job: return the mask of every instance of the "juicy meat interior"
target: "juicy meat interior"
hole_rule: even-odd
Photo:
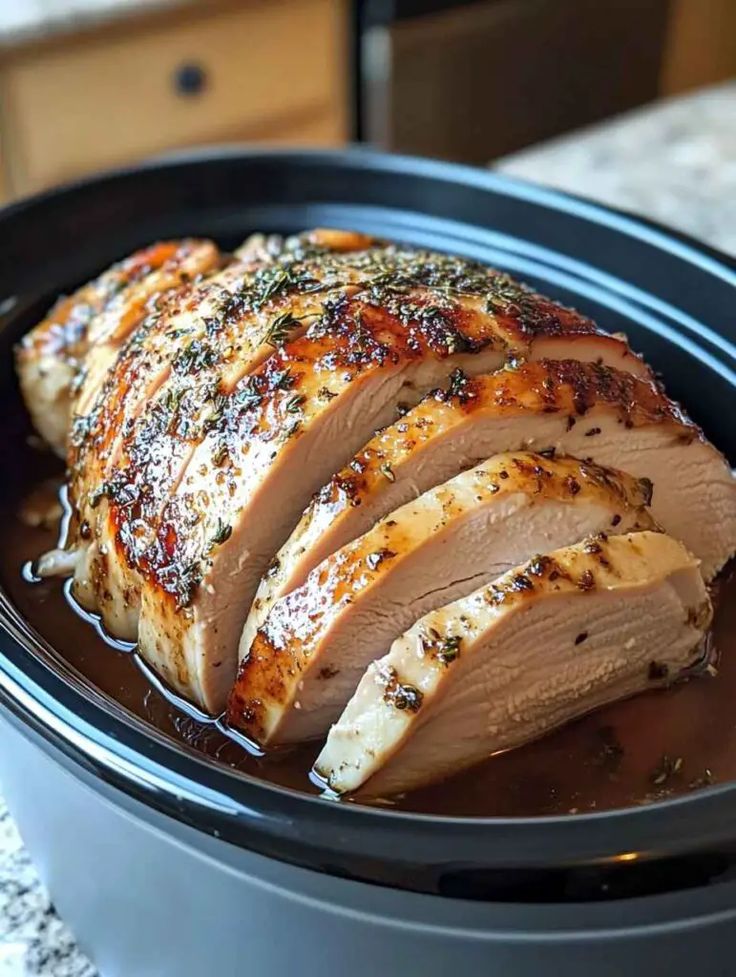
[[[368,530],[380,518],[422,492],[499,451],[524,449],[573,455],[630,472],[653,483],[652,513],[668,532],[684,541],[703,562],[703,571],[709,580],[736,551],[736,481],[725,459],[655,382],[600,365],[569,360],[532,362],[488,376],[472,378],[456,372],[447,388],[431,395],[375,437],[317,493],[262,580],[244,630],[240,654],[245,654],[274,602],[303,584],[309,572],[330,554]]]
[[[653,526],[646,508],[652,487],[627,475],[570,458],[549,459],[539,455],[519,452],[497,455],[392,512],[367,533],[333,554],[311,572],[305,584],[277,602],[244,658],[229,704],[228,720],[263,745],[309,739],[326,733],[352,694],[367,664],[387,651],[393,641],[422,614],[470,592],[507,571],[532,554],[576,542],[590,534],[624,532]]]
[[[73,431],[71,498],[77,509],[75,595],[89,609],[98,611],[110,632],[138,642],[141,651],[177,689],[211,710],[221,707],[234,673],[238,638],[259,577],[315,490],[403,405],[411,405],[458,366],[471,374],[499,368],[508,355],[535,357],[554,352],[620,364],[639,374],[648,370],[622,340],[602,334],[588,319],[548,301],[504,276],[468,261],[376,243],[366,248],[364,238],[342,232],[322,232],[315,236],[250,249],[252,266],[239,284],[233,266],[193,288],[180,290],[161,314],[142,322],[119,353],[93,410]],[[257,266],[265,248],[269,262]]]
[[[591,547],[583,543],[536,558],[499,578],[495,583],[420,619],[393,644],[389,653],[369,667],[339,721],[331,730],[315,768],[334,791],[386,796],[446,776],[501,750],[518,746],[595,707],[674,679],[701,657],[700,645],[713,613],[697,562],[680,543],[663,534],[645,532],[612,537]]]

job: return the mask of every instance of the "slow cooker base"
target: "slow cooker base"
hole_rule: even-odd
[[[58,910],[105,977],[200,977],[204,974],[237,975],[246,970],[275,976],[298,972],[303,977],[317,977],[348,972],[354,977],[462,974],[466,977],[576,977],[618,977],[622,974],[730,976],[736,941],[736,884],[727,883],[677,894],[603,904],[551,906],[487,904],[397,891],[312,872],[252,854],[187,827],[141,805],[99,781],[89,784],[87,771],[73,771],[7,723],[0,723],[0,778],[12,812]]]

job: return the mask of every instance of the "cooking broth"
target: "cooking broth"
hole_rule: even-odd
[[[712,782],[736,779],[736,648],[736,567],[726,570],[716,585],[717,609],[712,641],[717,653],[717,674],[695,678],[663,691],[653,691],[600,710],[532,744],[493,757],[445,782],[378,802],[398,809],[456,816],[527,816],[585,812],[644,803],[693,790]],[[56,543],[56,525],[30,525],[62,484],[61,462],[31,446],[20,407],[16,418],[6,418],[8,436],[3,452],[3,471],[16,477],[6,481],[0,505],[4,535],[0,566],[0,581],[13,602],[41,635],[93,685],[169,737],[217,762],[275,783],[311,793],[319,792],[307,776],[321,744],[308,744],[276,756],[254,756],[210,722],[201,722],[153,682],[130,649],[112,646],[72,606],[63,580],[30,583],[22,571],[25,564]]]

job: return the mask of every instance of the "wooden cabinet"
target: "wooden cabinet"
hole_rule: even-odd
[[[348,93],[345,65],[347,47],[345,10],[340,0],[243,0],[231,3],[175,7],[143,24],[129,19],[85,35],[58,37],[54,43],[7,53],[0,64],[1,126],[6,188],[11,194],[25,193],[97,169],[134,160],[163,150],[202,143],[250,140],[280,143],[335,145],[345,140]]]

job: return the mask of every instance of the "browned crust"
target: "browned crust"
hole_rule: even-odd
[[[595,325],[583,317],[538,296],[504,276],[468,262],[383,246],[356,253],[345,249],[360,242],[348,238],[341,253],[307,253],[295,264],[279,265],[248,282],[242,293],[233,299],[234,314],[257,307],[263,298],[263,276],[280,274],[281,299],[276,306],[279,321],[287,317],[300,296],[326,288],[320,319],[311,325],[306,336],[273,353],[266,366],[249,376],[245,402],[258,401],[244,420],[242,406],[243,389],[231,391],[216,382],[209,394],[217,404],[217,419],[209,421],[207,430],[193,430],[192,413],[201,406],[190,398],[172,396],[173,408],[156,404],[125,440],[121,461],[109,482],[122,504],[112,503],[117,540],[125,561],[157,576],[156,567],[166,566],[166,581],[172,581],[171,563],[186,567],[201,553],[177,558],[182,526],[185,530],[191,514],[170,511],[162,522],[157,544],[143,553],[125,526],[138,518],[153,526],[159,522],[161,493],[155,487],[166,482],[167,461],[161,438],[200,439],[219,424],[226,433],[237,415],[238,437],[273,438],[274,405],[284,399],[284,376],[288,375],[288,399],[295,404],[302,395],[304,377],[318,361],[323,368],[327,360],[344,383],[367,369],[429,355],[443,357],[462,352],[472,353],[491,345],[504,353],[523,354],[536,334],[596,333]],[[217,348],[218,324],[214,322],[209,342],[200,343],[192,356],[209,366]],[[228,478],[227,456],[233,454],[233,434],[223,437],[219,477]],[[352,279],[349,286],[339,287],[340,276]],[[115,427],[116,418],[107,418],[102,427]]]
[[[552,361],[543,360],[472,379],[457,371],[448,388],[434,392],[403,418],[379,434],[321,489],[311,507],[328,506],[334,515],[347,508],[358,505],[391,477],[391,460],[409,455],[420,443],[445,433],[464,418],[480,411],[493,411],[501,415],[533,414],[541,412],[567,415],[570,428],[581,420],[592,407],[610,407],[626,426],[632,428],[661,423],[671,423],[680,427],[683,440],[704,439],[701,431],[655,382],[603,365],[571,360]]]
[[[87,331],[92,318],[102,310],[112,298],[124,288],[141,280],[152,272],[171,262],[177,263],[199,243],[192,240],[159,242],[136,252],[122,261],[114,265],[95,280],[83,286],[70,296],[58,299],[44,320],[26,335],[19,345],[17,353],[19,361],[46,355],[57,356],[64,359],[72,357],[76,360],[80,359],[86,351]]]

